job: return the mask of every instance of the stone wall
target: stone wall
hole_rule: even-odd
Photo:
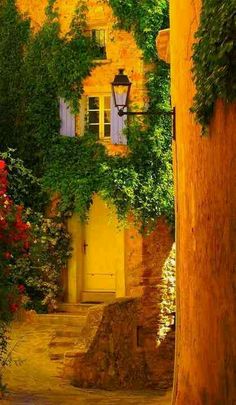
[[[152,381],[152,385],[161,388],[171,387],[173,380],[175,341],[174,330],[175,294],[175,266],[173,242],[173,236],[169,228],[164,220],[160,219],[156,228],[149,236],[143,239],[143,257],[142,264],[143,272],[140,281],[143,291],[141,298],[141,312],[139,318],[139,322],[143,329],[143,347],[150,381]]]
[[[94,387],[111,389],[118,388],[123,388],[127,389],[148,387],[157,388],[168,388],[172,386],[173,376],[175,336],[174,328],[175,294],[175,265],[173,243],[173,238],[168,227],[164,221],[160,220],[155,231],[144,239],[132,228],[126,235],[126,239],[128,250],[126,259],[127,263],[127,294],[130,298],[118,299],[111,303],[100,305],[90,308],[86,325],[83,331],[83,344],[71,352],[67,352],[65,356],[65,375],[70,378],[75,385],[83,387]]]
[[[121,388],[143,388],[147,383],[147,370],[143,353],[137,346],[137,321],[140,310],[140,299],[118,299],[114,302],[108,304],[100,305],[91,308],[89,314],[86,327],[83,332],[84,336],[84,345],[78,349],[65,354],[65,366],[64,373],[71,380],[74,385],[82,387],[92,387],[110,389]]]

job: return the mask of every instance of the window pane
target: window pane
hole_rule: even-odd
[[[100,45],[104,47],[105,45],[105,30],[99,30],[99,38],[98,40]]]
[[[91,132],[97,135],[97,138],[99,138],[99,125],[89,125],[89,128]]]
[[[109,96],[105,96],[104,99],[104,106],[105,110],[110,110],[111,108],[111,98]]]
[[[89,123],[99,123],[99,111],[89,111]]]
[[[89,110],[99,110],[99,98],[97,97],[89,97]]]
[[[109,111],[104,111],[104,123],[110,123],[111,121],[111,112]]]
[[[105,47],[105,30],[92,30],[92,39],[99,45],[97,46],[104,47]]]
[[[110,124],[105,124],[104,127],[104,136],[106,137],[110,137],[110,130],[111,132],[110,126],[111,128]]]

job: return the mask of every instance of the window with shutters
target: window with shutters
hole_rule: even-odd
[[[109,140],[111,136],[111,97],[108,95],[97,95],[93,96],[88,96],[88,123],[90,131],[97,135],[97,139]]]
[[[60,128],[60,133],[61,135],[73,137],[76,133],[76,121],[75,116],[71,111],[71,109],[69,105],[65,100],[61,98],[60,101],[60,119],[61,123]]]

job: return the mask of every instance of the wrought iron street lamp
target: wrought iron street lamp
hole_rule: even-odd
[[[112,83],[111,82],[112,87],[112,91],[114,102],[114,104],[118,111],[118,115],[121,117],[125,115],[168,115],[173,117],[173,139],[175,139],[175,107],[171,110],[164,110],[148,111],[150,110],[144,111],[128,111],[129,97],[131,89],[132,84],[129,79],[127,75],[124,73],[124,69],[119,69],[119,73],[115,77]]]

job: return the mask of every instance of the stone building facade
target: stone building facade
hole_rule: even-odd
[[[172,251],[173,235],[164,220],[160,220],[155,231],[146,237],[141,236],[134,227],[131,219],[129,226],[125,228],[121,227],[112,208],[107,206],[100,196],[95,196],[89,214],[88,223],[84,225],[75,214],[69,221],[68,228],[72,235],[73,253],[64,276],[65,301],[59,309],[63,311],[75,311],[81,303],[105,303],[90,308],[83,333],[85,337],[83,345],[65,353],[65,373],[79,386],[120,387],[128,388],[145,386],[162,387],[169,387],[172,383],[174,348],[173,315],[174,309],[174,265],[171,257],[167,268],[165,264]],[[61,100],[61,115],[63,135],[68,130],[70,136],[83,136],[86,115],[96,117],[88,123],[97,132],[100,140],[112,154],[127,153],[126,141],[119,132],[114,143],[113,120],[121,119],[112,112],[111,83],[119,69],[124,69],[132,83],[131,102],[142,107],[147,103],[145,84],[145,74],[151,67],[145,65],[142,54],[131,34],[114,28],[115,19],[107,1],[89,0],[87,17],[88,29],[101,43],[103,53],[92,73],[84,82],[84,92],[80,104],[80,112],[76,117],[71,115],[65,103]],[[19,8],[31,17],[33,28],[37,31],[45,20],[44,10],[47,4],[45,0],[18,0]],[[56,4],[59,12],[62,32],[67,32],[78,0],[58,0]]]

